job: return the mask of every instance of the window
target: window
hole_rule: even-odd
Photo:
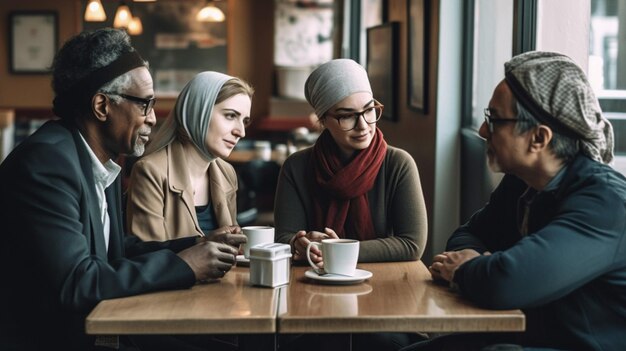
[[[514,0],[478,0],[474,2],[473,49],[473,55],[471,97],[471,122],[467,127],[478,129],[484,120],[483,111],[490,99],[494,88],[504,77],[504,63],[512,57],[513,47],[513,16]]]
[[[478,135],[477,131],[484,120],[483,111],[488,104],[495,86],[504,78],[504,63],[515,55],[535,48],[537,0],[465,0],[464,5],[464,30],[465,36],[463,52],[464,57],[463,64],[464,68],[463,77],[461,151],[461,222],[466,221],[472,213],[483,206],[488,200],[490,194],[503,175],[490,172],[487,166],[485,152],[485,142]]]
[[[626,114],[626,46],[624,42],[626,38],[626,3],[618,0],[591,0],[591,6],[588,77],[600,102],[604,115],[610,119],[614,127],[615,139],[615,154],[620,157],[616,157],[616,168],[626,171],[626,136]]]

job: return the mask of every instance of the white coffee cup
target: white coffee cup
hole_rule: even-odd
[[[307,245],[306,255],[310,265],[315,269],[319,269],[319,267],[311,261],[310,254],[311,247],[315,245],[322,251],[323,261],[323,271],[326,273],[350,276],[354,276],[358,259],[359,251],[359,241],[351,239],[325,239],[320,242],[310,242],[308,246]]]
[[[249,259],[250,248],[256,245],[267,243],[274,243],[274,228],[269,226],[247,226],[242,228],[243,233],[247,238],[247,242],[244,246],[244,257]]]

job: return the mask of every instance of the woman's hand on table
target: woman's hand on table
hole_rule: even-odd
[[[291,246],[293,255],[293,259],[297,261],[306,259],[306,250],[310,242],[320,242],[324,239],[339,238],[333,229],[325,228],[324,232],[312,231],[307,232],[303,230],[297,232],[291,240]],[[322,260],[322,253],[316,246],[312,246],[310,252],[311,261],[321,266]]]
[[[223,243],[231,246],[235,248],[239,248],[243,244],[247,243],[247,238],[242,232],[241,228],[237,225],[233,226],[224,226],[214,230],[209,233],[205,236],[205,240],[208,241]]]

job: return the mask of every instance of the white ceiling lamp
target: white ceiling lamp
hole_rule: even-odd
[[[196,16],[196,20],[202,22],[222,22],[225,20],[225,16],[223,12],[217,7],[213,3],[213,1],[207,1],[207,4],[198,12]]]
[[[128,28],[130,23],[133,18],[129,7],[125,3],[124,1],[121,1],[117,9],[114,20],[113,27],[118,28]]]
[[[87,22],[101,22],[106,20],[106,14],[103,8],[102,4],[100,0],[90,0],[87,5],[84,15],[84,20]]]
[[[142,34],[143,30],[142,23],[139,17],[137,16],[133,16],[128,26],[128,34],[131,35],[138,35]]]

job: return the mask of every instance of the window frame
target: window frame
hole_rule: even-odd
[[[486,152],[484,140],[478,134],[477,128],[473,126],[473,97],[474,37],[476,0],[465,0],[463,14],[463,26],[464,32],[462,53],[461,116],[461,169],[460,220],[463,224],[477,210],[484,206],[494,188],[493,177],[486,164]],[[524,52],[535,50],[537,42],[536,37],[538,0],[514,0],[513,7],[513,45],[511,57]]]

